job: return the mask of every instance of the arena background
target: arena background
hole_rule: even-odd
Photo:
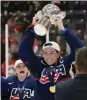
[[[42,9],[42,7],[49,3],[54,3],[58,6],[59,6],[61,10],[66,11],[66,16],[63,21],[64,22],[64,26],[69,29],[75,34],[83,41],[83,42],[85,46],[85,41],[87,30],[87,1],[62,1],[58,2],[50,1],[1,1],[1,61],[2,71],[2,75],[6,76],[6,72],[5,55],[6,54],[5,51],[5,24],[8,24],[8,28],[9,44],[9,53],[8,51],[9,59],[9,64],[8,69],[9,69],[8,73],[9,75],[13,75],[14,73],[13,68],[15,60],[18,59],[18,49],[21,41],[24,34],[23,32],[26,30],[32,21],[33,16],[37,13],[38,10]],[[64,39],[64,37],[62,37],[60,32],[57,27],[52,26],[50,30],[50,40],[52,40],[58,42],[61,47],[62,52],[61,53],[62,57],[63,56],[67,53],[70,52],[69,48],[66,43]],[[42,53],[41,48],[42,44],[46,41],[46,37],[44,35],[43,37],[37,36],[35,41],[34,44],[34,51],[37,55],[41,55]]]

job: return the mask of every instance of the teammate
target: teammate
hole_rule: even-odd
[[[15,64],[14,68],[15,70],[15,74],[17,75],[13,76],[9,76],[7,79],[9,87],[9,90],[10,100],[36,100],[36,82],[34,78],[31,74],[30,72],[22,61],[20,59],[16,61]]]
[[[62,35],[64,35],[66,40],[69,45],[71,49],[71,53],[70,54],[65,56],[62,59],[60,56],[60,49],[59,45],[55,42],[51,41],[50,43],[50,41],[44,44],[42,50],[43,48],[43,57],[39,57],[35,55],[32,49],[34,38],[35,40],[35,33],[33,27],[33,26],[37,24],[38,18],[36,14],[33,18],[32,24],[30,25],[28,29],[25,33],[25,35],[20,45],[19,50],[19,56],[22,61],[23,59],[23,61],[28,63],[29,61],[29,67],[27,64],[27,66],[31,71],[36,78],[37,80],[37,86],[41,100],[55,100],[55,84],[62,79],[67,78],[68,76],[69,69],[71,64],[75,57],[75,53],[76,49],[82,47],[82,44],[80,40],[71,32],[67,29],[65,28],[64,27],[62,20],[58,21],[55,21],[55,25],[60,29]]]

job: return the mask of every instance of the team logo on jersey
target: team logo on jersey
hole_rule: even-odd
[[[11,92],[11,97],[17,97],[17,95],[20,99],[25,100],[31,100],[32,97],[34,97],[34,90],[33,90],[26,88],[13,88]]]
[[[53,68],[48,67],[50,68],[44,68],[41,74],[40,83],[45,84],[50,82],[49,73],[52,74],[50,73],[54,72],[54,78],[53,76],[54,82],[54,83],[57,82],[58,79],[60,75],[66,75],[65,67],[64,64],[60,64],[60,65],[55,67],[55,69]]]

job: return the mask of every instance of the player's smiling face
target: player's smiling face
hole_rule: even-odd
[[[22,63],[21,63],[17,65],[15,71],[17,75],[18,76],[22,76],[22,77],[27,75],[29,71],[26,66]]]
[[[50,47],[49,48],[45,48],[43,51],[43,55],[45,62],[49,65],[51,65],[57,62],[58,57],[59,59],[60,54],[54,49]]]

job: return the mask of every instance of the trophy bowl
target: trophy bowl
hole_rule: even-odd
[[[35,25],[34,28],[35,33],[40,36],[44,36],[48,31],[51,26],[51,23],[49,17],[45,16],[46,17],[42,17],[38,22],[39,23]]]
[[[51,25],[55,23],[55,19],[56,21],[57,17],[60,17],[62,19],[65,17],[66,13],[65,12],[61,12],[60,8],[57,6],[53,4],[48,4],[42,8],[43,9],[37,12],[38,19],[39,17],[38,23],[34,26],[34,30],[36,34],[40,36],[45,36],[43,35],[47,34],[48,30],[50,29]]]
[[[36,26],[35,24],[34,30],[36,34],[40,36],[44,36],[45,35],[47,30],[46,29],[43,25],[39,24],[37,24]]]

